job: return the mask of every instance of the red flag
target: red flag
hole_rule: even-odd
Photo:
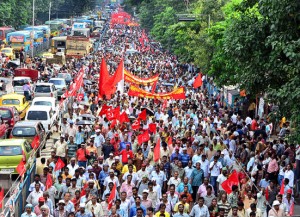
[[[53,181],[50,173],[48,173],[46,179],[46,190],[47,190],[53,185]]]
[[[4,188],[2,187],[0,187],[1,188],[0,193],[0,207],[2,210],[3,206],[4,192]]]
[[[145,132],[139,135],[138,136],[138,144],[141,145],[141,144],[150,140],[150,137],[148,131],[145,131]]]
[[[104,58],[103,58],[101,63],[99,80],[98,87],[99,98],[102,98],[104,94],[105,96],[106,94],[106,92],[104,88],[104,85],[110,78],[107,68],[106,62]]]
[[[282,180],[280,191],[280,194],[283,195],[284,195],[284,188],[285,188],[284,184],[284,180]]]
[[[266,200],[269,200],[269,197],[268,186],[265,190],[265,196]]]
[[[140,120],[138,119],[137,118],[135,122],[133,122],[133,124],[131,126],[133,130],[136,130],[140,128]]]
[[[169,137],[167,143],[169,146],[172,145],[172,137]]]
[[[167,106],[167,100],[164,100],[162,107],[162,111],[164,112]]]
[[[157,80],[153,83],[151,93],[155,93],[157,82]]]
[[[289,216],[293,216],[294,214],[294,201],[293,201],[290,207],[290,209]]]
[[[81,192],[80,196],[83,197],[81,196],[85,196],[86,192],[85,190],[88,186],[88,182],[86,182],[83,187],[81,191]]]
[[[82,101],[84,97],[84,96],[83,92],[82,94],[78,94],[77,97],[78,102],[79,101]]]
[[[108,91],[105,92],[110,95],[115,93],[117,89],[116,90],[116,85],[122,80],[124,76],[123,75],[123,69],[124,63],[123,65],[123,60],[121,60],[115,73],[111,78],[106,81],[104,85],[104,89]]]
[[[202,82],[203,84],[202,79],[202,75],[200,72],[199,74],[194,81],[193,86],[194,88],[198,88],[198,87],[202,86]]]
[[[146,109],[145,109],[138,115],[138,119],[145,120],[147,120],[147,116]]]
[[[228,194],[230,194],[232,191],[232,187],[233,185],[237,185],[238,187],[239,182],[238,175],[236,171],[234,170],[229,176],[221,185],[224,190]]]
[[[106,106],[108,105],[104,104],[101,109],[100,114],[99,112],[99,116],[101,116],[105,114],[106,114],[107,110],[111,109],[113,107],[109,106]]]
[[[117,120],[115,118],[111,123],[110,128],[113,129],[117,124]]]
[[[61,169],[65,167],[65,163],[60,159],[62,158],[58,158],[58,159],[55,165],[54,171],[60,170]]]
[[[151,123],[150,122],[149,127],[150,132],[155,133],[156,131],[156,123]]]
[[[114,109],[113,108],[106,111],[106,118],[110,121],[115,119],[119,119],[120,117],[120,107],[118,107]]]
[[[120,115],[120,119],[119,120],[121,124],[125,122],[130,122],[130,121],[125,111]]]
[[[115,182],[111,192],[110,191],[110,195],[108,199],[108,210],[110,210],[113,204],[113,200],[115,199],[116,193],[116,184]]]
[[[21,158],[21,160],[17,167],[16,166],[16,170],[21,177],[25,172],[26,170],[25,167],[25,163],[26,165],[25,160],[24,162]]]
[[[36,135],[33,140],[31,144],[31,146],[33,149],[37,149],[39,147],[40,143],[40,139],[39,135]]]
[[[160,138],[159,138],[154,148],[154,162],[157,162],[160,158]]]

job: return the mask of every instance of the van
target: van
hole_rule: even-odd
[[[51,128],[53,125],[55,120],[54,119],[52,108],[47,106],[31,106],[28,110],[25,119],[27,121],[32,121],[41,122],[46,132],[50,132]]]
[[[13,82],[13,87],[14,93],[20,94],[24,94],[23,87],[25,84],[29,82],[32,86],[32,81],[30,77],[14,77]]]

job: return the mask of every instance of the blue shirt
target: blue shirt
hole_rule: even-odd
[[[120,151],[126,149],[127,144],[131,145],[130,146],[130,150],[132,150],[132,147],[130,142],[120,142],[119,152]]]
[[[190,161],[190,156],[187,154],[182,154],[181,159],[183,167],[186,167],[188,164],[189,159]]]
[[[77,212],[75,216],[78,217],[93,217],[92,213],[86,211],[82,214],[81,212]]]
[[[202,169],[198,170],[195,168],[192,173],[191,175],[192,183],[191,182],[192,186],[200,186],[202,184],[202,180],[204,176],[204,173]]]
[[[178,153],[173,153],[170,158],[171,162],[173,162],[175,157],[177,157],[179,161],[182,161],[182,155],[180,153],[176,154]]]
[[[75,136],[75,143],[78,145],[82,143],[83,141],[84,143],[84,136],[85,136],[84,132],[77,132]]]
[[[178,191],[176,192],[181,193],[184,191],[184,186],[189,186],[188,187],[188,190],[191,195],[193,192],[191,184],[189,183],[186,185],[182,182],[178,185],[177,190]]]
[[[129,217],[131,217],[136,216],[136,212],[137,208],[136,205],[134,205],[130,208]],[[146,209],[143,205],[139,205],[141,206],[139,207],[143,209],[143,214],[145,217],[146,213]]]
[[[106,172],[103,170],[102,170],[99,175],[98,179],[100,180],[100,184],[102,184],[103,186],[104,180],[105,178],[109,176],[109,172],[108,171]]]

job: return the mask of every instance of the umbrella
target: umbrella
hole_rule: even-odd
[[[7,68],[11,68],[11,66],[14,70],[16,68],[20,65],[20,61],[18,60],[14,60],[16,61],[9,61],[6,67]]]
[[[79,103],[82,105],[90,106],[88,105],[91,105],[87,102],[83,101]]]
[[[94,124],[90,121],[86,120],[81,120],[83,121],[79,121],[75,124],[78,125],[92,125]]]
[[[149,108],[145,107],[141,107],[141,111],[145,109],[146,109],[146,111],[147,115],[152,116],[154,116],[154,112]]]
[[[92,85],[92,82],[89,80],[84,80],[84,85]]]
[[[136,119],[136,117],[132,116],[130,116],[129,119],[132,120]]]
[[[94,115],[90,114],[83,114],[79,116],[85,118],[95,119],[96,117]]]

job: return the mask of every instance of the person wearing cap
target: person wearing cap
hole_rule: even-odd
[[[79,207],[79,211],[76,213],[75,217],[93,217],[93,215],[90,211],[86,210],[86,204],[84,203],[80,203]]]
[[[270,216],[275,217],[282,217],[286,216],[284,210],[283,211],[280,207],[280,202],[278,200],[274,200],[272,205],[272,209],[269,210],[268,215],[268,216],[272,217]]]
[[[60,140],[59,140],[55,143],[53,147],[56,154],[56,156],[60,157],[62,159],[60,160],[66,161],[66,158],[68,154],[68,146],[65,140],[65,135],[63,134],[60,135]]]
[[[95,132],[94,145],[96,146],[97,150],[98,157],[99,156],[103,155],[102,154],[102,149],[104,142],[105,144],[105,139],[103,135],[102,134],[100,129],[96,129]]]
[[[84,167],[84,169],[87,165],[87,153],[85,145],[85,143],[82,143],[81,146],[82,147],[78,149],[76,153],[77,160],[78,162],[78,166],[80,167]]]
[[[65,210],[65,204],[64,200],[60,200],[59,199],[58,206],[54,211],[53,217],[67,217],[69,213]]]
[[[152,207],[152,203],[151,199],[148,198],[148,193],[150,192],[146,189],[144,189],[142,193],[141,204],[147,209],[150,207]]]
[[[44,197],[40,197],[38,200],[38,205],[35,206],[33,210],[34,212],[37,216],[41,214],[42,212],[41,211],[41,207],[45,204],[45,200]]]
[[[110,169],[109,172],[109,176],[104,179],[104,184],[103,182],[104,190],[107,188],[108,188],[108,184],[111,182],[115,183],[118,189],[119,189],[120,186],[118,177],[115,176],[114,171],[115,170]]]
[[[76,159],[77,158],[74,157],[70,158],[70,162],[67,166],[67,167],[69,170],[69,174],[72,176],[74,176],[76,169],[80,168],[79,167],[77,163],[76,164]],[[77,145],[75,146],[77,147]],[[77,148],[75,149],[77,150]]]
[[[115,156],[114,158],[116,167],[116,171],[117,170],[121,172],[123,168],[123,166],[121,162],[120,161],[120,157],[119,156]]]
[[[109,155],[109,159],[108,157],[105,161],[106,165],[107,163],[111,169],[112,162],[113,164],[115,161],[113,152],[112,154],[111,152]]]
[[[66,129],[65,134],[68,134],[70,136],[75,137],[77,130],[75,126],[74,128],[74,123],[71,119],[69,122],[69,124]]]
[[[295,209],[292,207],[295,205],[295,201],[293,196],[292,198],[293,191],[292,189],[288,189],[285,196],[283,198],[283,202],[285,205],[287,209],[286,210],[287,213],[291,215],[291,213],[294,213],[294,210],[291,209]]]

